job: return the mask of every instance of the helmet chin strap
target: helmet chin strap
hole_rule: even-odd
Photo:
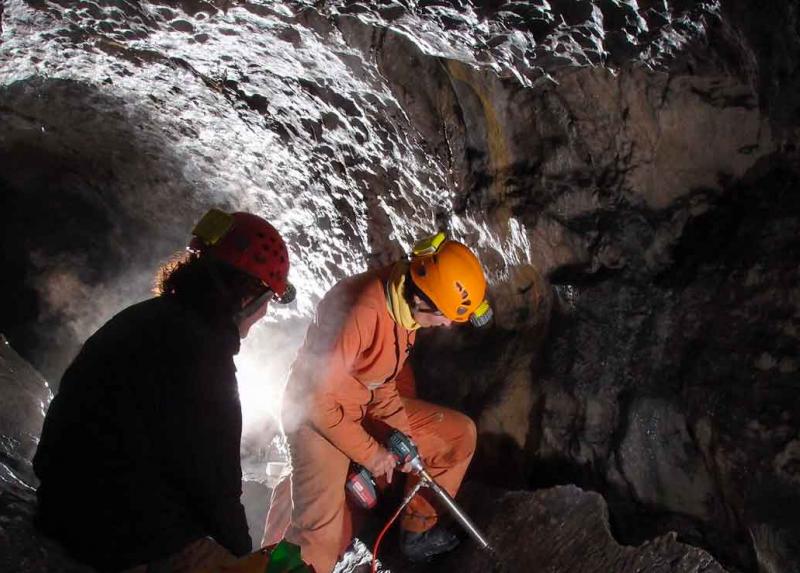
[[[234,314],[233,319],[237,325],[257,312],[265,302],[272,299],[274,292],[270,289],[266,289],[262,294],[253,299]]]

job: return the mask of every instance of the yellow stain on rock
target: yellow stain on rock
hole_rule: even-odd
[[[492,103],[492,98],[487,92],[485,86],[480,81],[476,81],[473,69],[463,62],[452,60],[446,60],[446,66],[451,79],[460,82],[469,87],[481,103],[485,123],[487,143],[487,147],[489,154],[489,165],[493,175],[493,182],[491,188],[492,196],[501,203],[505,195],[504,179],[499,175],[511,164],[507,140],[504,134],[502,126],[497,116],[497,112]]]

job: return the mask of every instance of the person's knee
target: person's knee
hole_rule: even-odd
[[[462,460],[471,458],[475,451],[477,439],[477,429],[476,425],[472,419],[464,414],[458,413],[455,420],[459,427],[458,437],[453,445],[453,449],[456,457]]]

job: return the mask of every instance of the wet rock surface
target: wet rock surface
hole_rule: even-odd
[[[296,315],[307,317],[316,298],[335,280],[354,270],[387,261],[405,251],[414,237],[436,225],[449,226],[455,235],[481,241],[502,297],[511,296],[504,280],[532,262],[540,274],[584,259],[580,238],[561,223],[564,216],[613,204],[618,195],[661,207],[698,185],[717,187],[717,173],[738,176],[774,145],[753,83],[730,73],[709,43],[720,35],[721,53],[745,56],[731,47],[719,4],[655,4],[639,11],[613,2],[583,3],[437,3],[279,2],[123,3],[100,1],[82,4],[14,1],[5,10],[2,63],[4,213],[8,213],[7,244],[26,240],[30,257],[9,248],[7,256],[22,279],[11,285],[21,305],[9,306],[7,332],[32,352],[40,370],[55,379],[82,337],[123,302],[146,292],[149,269],[185,242],[184,231],[208,203],[260,209],[288,235],[301,296]],[[42,198],[59,197],[58,208],[40,210]],[[66,226],[76,231],[68,240],[58,232]],[[553,215],[542,217],[541,206],[551,206]],[[637,48],[615,52],[626,41]],[[32,315],[47,327],[31,327]],[[36,229],[17,227],[33,219]],[[574,38],[593,37],[586,47]]]
[[[600,571],[629,572],[641,571],[656,572],[711,572],[722,573],[726,572],[706,551],[677,542],[674,534],[653,539],[637,547],[621,546],[613,537],[608,524],[608,514],[605,502],[599,494],[584,491],[574,486],[560,486],[535,492],[513,492],[468,490],[474,501],[465,504],[471,514],[477,516],[494,550],[494,555],[478,550],[469,539],[463,542],[466,547],[433,570],[455,570],[468,572],[537,570],[542,571],[585,572]]]
[[[408,1],[152,2],[8,0],[0,8],[0,252],[5,262],[0,300],[0,326],[18,350],[54,383],[82,340],[125,304],[146,297],[153,271],[170,253],[183,247],[190,224],[210,205],[258,210],[288,237],[300,302],[261,328],[245,347],[240,372],[256,382],[241,389],[244,402],[272,404],[317,298],[341,276],[397,258],[420,233],[442,226],[475,246],[487,267],[498,320],[487,330],[425,333],[414,356],[422,395],[467,411],[478,421],[481,437],[471,476],[511,490],[574,483],[605,495],[615,538],[632,546],[676,530],[680,540],[708,549],[729,571],[793,572],[800,561],[800,445],[797,371],[800,355],[798,113],[800,44],[797,9],[792,2],[619,2],[614,0],[529,2]],[[18,478],[24,473],[42,401],[25,396],[32,413],[0,420],[3,471]],[[3,480],[4,515],[25,515],[30,493]],[[531,494],[498,494],[538,508]],[[632,559],[630,552],[612,547],[607,559]],[[4,378],[0,398],[18,391]],[[275,426],[258,419],[263,434]]]
[[[38,442],[46,409],[52,397],[49,386],[30,364],[17,354],[4,336],[0,333],[0,388],[2,388],[3,406],[0,418],[0,482],[23,487],[31,485],[35,479],[30,463]]]
[[[48,385],[32,367],[11,348],[4,336],[0,333],[0,389],[2,396],[0,403],[0,571],[22,571],[36,573],[54,572],[59,573],[88,573],[92,571],[70,560],[57,545],[36,532],[33,523],[36,480],[31,467],[31,459],[35,450],[44,417],[44,411],[52,396]]]

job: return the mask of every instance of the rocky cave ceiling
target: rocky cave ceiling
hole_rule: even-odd
[[[83,339],[125,304],[147,297],[154,268],[185,243],[188,228],[209,205],[257,211],[275,223],[288,239],[298,303],[272,314],[246,345],[240,366],[243,402],[256,441],[262,439],[284,373],[319,297],[336,279],[403,255],[415,237],[440,227],[475,246],[487,268],[497,317],[489,332],[447,331],[425,336],[414,359],[424,396],[465,410],[478,421],[480,437],[467,504],[510,558],[567,571],[599,571],[579,553],[593,546],[602,570],[794,572],[800,560],[800,351],[800,173],[797,148],[800,120],[800,16],[795,2],[647,0],[502,0],[260,1],[6,0],[0,7],[0,207],[3,263],[0,332],[53,386]],[[5,345],[0,390],[0,564],[32,571],[72,570],[30,535],[30,459],[47,394],[42,379]],[[485,558],[465,547],[445,565],[458,571],[489,571]],[[530,531],[531,544],[518,544],[519,530]]]

